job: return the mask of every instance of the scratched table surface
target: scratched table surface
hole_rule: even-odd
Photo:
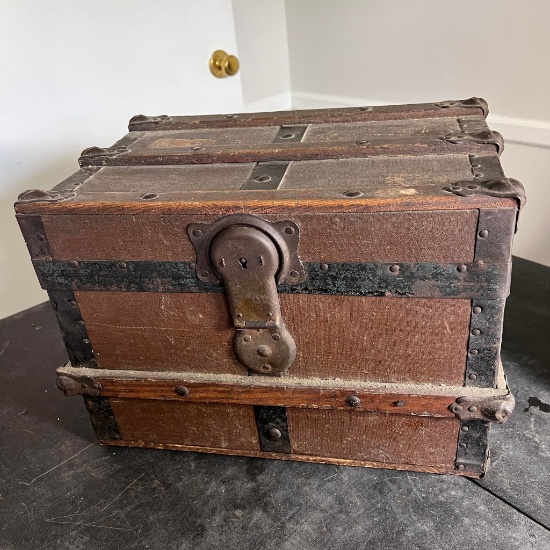
[[[550,268],[516,258],[510,298],[506,309],[503,357],[511,386],[517,398],[516,412],[509,422],[492,430],[492,468],[483,480],[425,474],[141,449],[99,447],[80,397],[65,397],[55,386],[54,369],[67,359],[50,304],[43,304],[0,321],[0,549],[29,549],[174,549],[372,549],[550,549],[550,475],[549,462],[550,424]]]

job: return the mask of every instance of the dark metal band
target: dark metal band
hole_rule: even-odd
[[[464,386],[495,387],[497,381],[505,302],[505,299],[495,300],[485,300],[476,298],[472,302],[472,311],[470,321],[470,328],[465,379]]]
[[[85,404],[89,413],[91,421],[97,437],[99,441],[120,440],[121,436],[119,428],[110,404],[109,398],[89,395],[84,397]]]
[[[488,457],[488,436],[490,428],[490,424],[482,420],[470,420],[461,423],[459,434],[457,453],[455,461],[455,469],[457,470],[479,475],[483,475],[487,467]]]
[[[92,345],[75,296],[73,290],[50,290],[48,292],[52,306],[56,313],[62,336],[72,365],[76,367],[80,367],[97,368],[97,361],[94,356]]]
[[[282,284],[277,286],[280,293],[339,295],[411,297],[460,298],[476,298],[482,300],[491,300],[503,298],[508,295],[511,264],[474,262],[469,264],[403,263],[398,264],[380,263],[332,263],[328,264],[304,263],[307,274],[306,282],[290,285]],[[42,287],[48,290],[162,292],[223,292],[223,285],[203,282],[196,277],[194,264],[187,262],[135,261],[122,262],[108,261],[88,261],[34,260],[34,266]]]
[[[260,444],[261,450],[265,452],[291,453],[291,446],[286,411],[286,407],[272,406],[254,406],[254,411]]]

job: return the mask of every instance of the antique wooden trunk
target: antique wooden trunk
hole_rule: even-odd
[[[85,149],[79,161],[82,169],[50,191],[30,190],[20,196],[15,209],[40,283],[50,294],[71,362],[58,370],[58,385],[67,395],[82,394],[98,437],[102,444],[147,447],[480,476],[487,469],[489,423],[505,421],[515,405],[503,375],[499,356],[504,305],[509,291],[512,239],[524,194],[521,184],[504,176],[499,160],[503,139],[486,126],[487,104],[481,99],[429,104],[193,117],[137,116],[130,121],[129,133],[112,147]]]

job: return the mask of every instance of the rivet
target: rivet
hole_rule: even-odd
[[[476,328],[471,331],[473,335],[478,336],[481,334],[481,330]]]
[[[459,447],[462,448],[466,448],[467,446],[467,444],[463,442],[461,442],[460,444],[459,442]]]
[[[295,137],[295,134],[291,133],[286,133],[280,136],[283,139],[289,139]]]
[[[472,168],[477,169],[481,168],[481,165],[479,164],[472,164]]]
[[[462,470],[461,471],[465,469],[465,466],[463,464],[459,464],[458,466],[458,470]]]
[[[481,313],[482,309],[481,307],[477,306],[476,305],[473,309],[473,313],[476,314],[477,314]]]
[[[74,268],[78,268],[79,266],[78,262],[79,261],[73,260],[69,262],[69,265]]]
[[[119,434],[115,434],[113,437],[114,440],[120,440],[121,438],[121,436]]]
[[[365,145],[369,144],[369,141],[365,140],[361,140],[356,142],[356,145]]]
[[[126,263],[122,262],[120,262],[117,264],[118,268],[123,270],[127,268],[127,267]]]
[[[272,316],[273,318],[273,314],[272,312],[268,312],[267,315],[267,317],[271,318]]]
[[[202,231],[199,229],[194,229],[196,230],[192,230],[194,231],[192,232],[195,237],[198,237],[202,235]]]
[[[42,234],[37,234],[37,238],[38,240],[43,241],[45,240],[45,236]]]
[[[279,341],[280,339],[280,335],[276,333],[274,334],[272,334],[272,339],[275,341]]]
[[[179,395],[181,396],[185,396],[189,395],[189,389],[186,387],[182,386],[178,386],[175,388],[175,392]]]
[[[478,355],[479,351],[480,350],[475,349],[471,349],[469,353],[472,355]]]
[[[324,263],[320,264],[320,269],[324,271],[327,271],[329,268],[328,264]]]
[[[346,401],[347,404],[352,407],[356,407],[360,405],[361,401],[359,398],[359,397],[352,395],[353,396],[348,396],[345,401]]]
[[[389,269],[391,273],[398,273],[400,269],[398,265],[396,264],[392,265],[391,265]]]
[[[470,373],[468,376],[469,379],[472,380],[476,380],[477,378],[477,374],[475,373]]]
[[[294,270],[290,272],[291,277],[296,278],[300,277],[299,276],[299,273],[296,271]]]
[[[360,107],[359,106],[358,111],[366,112],[364,111],[372,111],[372,107]]]
[[[477,411],[477,407],[475,406],[471,406],[467,409],[471,412],[475,412]]]
[[[457,185],[451,185],[451,189],[454,191],[461,191],[462,189],[462,187]]]
[[[146,193],[141,196],[141,199],[146,200],[150,200],[158,198],[158,194],[154,193]]]
[[[475,265],[480,266],[484,264],[484,261],[480,259],[476,260],[474,262]]]
[[[43,259],[47,261],[51,261],[52,259],[52,257],[50,256],[44,256],[44,258]]]
[[[268,435],[271,440],[276,440],[281,438],[282,436],[282,434],[280,430],[276,428],[272,428],[268,431]]]
[[[462,426],[461,429],[462,432],[467,432],[469,431],[469,427],[467,426]]]
[[[76,308],[78,305],[76,301],[75,300],[71,300],[70,302],[69,300],[69,303],[71,306]]]
[[[198,151],[203,149],[203,147],[197,146],[193,147],[190,149],[193,151]]]
[[[290,235],[294,233],[294,228],[289,226],[288,225],[285,229],[285,233]]]
[[[463,264],[457,266],[457,271],[461,273],[466,272],[467,270],[467,266]]]
[[[230,119],[237,118],[238,116],[234,114],[229,114],[228,116],[227,114],[225,118]]]
[[[209,272],[206,270],[202,270],[201,272],[201,276],[205,278],[209,277]]]
[[[85,324],[83,320],[79,320],[78,323],[79,325],[83,326]]]
[[[257,354],[263,357],[267,357],[271,355],[272,353],[272,351],[270,347],[266,345],[261,345],[257,347]]]
[[[97,364],[97,360],[94,358],[92,358],[88,361],[92,364]]]
[[[261,183],[268,182],[272,179],[269,175],[262,175],[255,178],[254,177],[254,181]]]
[[[197,265],[193,262],[189,264],[189,268],[192,270],[195,270],[196,266]]]
[[[363,193],[359,191],[347,191],[343,193],[344,195],[345,196],[349,198],[357,198],[361,196],[362,196]]]
[[[487,237],[489,233],[488,230],[484,230],[486,229],[479,231],[479,237],[481,238],[485,238]]]
[[[241,313],[237,313],[236,312],[235,317],[239,319],[243,317],[243,314]]]
[[[479,185],[474,184],[471,184],[467,185],[467,188],[471,190],[475,190],[479,188]]]
[[[261,370],[264,372],[271,372],[272,368],[272,366],[268,364],[265,364],[261,366]]]
[[[83,343],[85,344],[89,344],[90,343],[89,339],[83,339]]]
[[[484,176],[484,174],[480,173],[475,173],[474,176],[474,178],[480,178]]]
[[[245,335],[243,338],[244,341],[246,342],[250,342],[251,340],[251,336],[249,335]]]
[[[88,386],[84,383],[81,383],[80,386],[83,390],[84,389]]]
[[[401,407],[405,406],[405,402],[401,401],[396,401],[394,406]]]

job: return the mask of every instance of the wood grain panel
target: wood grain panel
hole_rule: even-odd
[[[243,405],[186,403],[167,401],[111,398],[110,403],[123,439],[140,440],[155,443],[174,443],[187,445],[256,451],[260,450],[254,414],[252,406]]]
[[[387,193],[392,189],[398,194],[415,194],[417,186],[429,186],[440,187],[460,181],[472,181],[472,172],[468,155],[426,155],[414,157],[394,157],[388,158],[380,157],[341,159],[335,162],[331,160],[323,160],[291,163],[278,189],[334,189],[345,188],[349,190],[363,190],[373,188],[380,188],[380,194]]]
[[[235,359],[232,348],[233,332],[224,294],[172,294],[129,292],[77,292],[76,296],[99,366],[111,369],[129,369],[159,371],[178,371],[245,374],[248,370]]]
[[[417,136],[437,136],[456,135],[462,131],[456,118],[425,118],[423,119],[366,121],[362,122],[329,124],[315,124],[309,125],[303,138],[302,142],[323,142],[346,141],[386,138],[399,138]],[[483,117],[475,117],[474,120],[480,120],[484,122]]]
[[[380,298],[366,297],[304,295],[280,295],[282,311],[288,328],[297,343],[297,358],[287,376],[306,378],[312,377],[393,382],[441,383],[462,385],[465,371],[471,301],[460,299]],[[232,348],[233,331],[224,294],[175,294],[124,292],[77,292],[76,295],[98,363],[103,368],[161,371],[242,374],[247,371],[235,357]]]
[[[138,196],[147,193],[160,193],[190,191],[239,190],[254,169],[255,163],[245,163],[243,164],[221,164],[174,166],[165,166],[160,170],[156,166],[112,167],[107,166],[86,180],[79,191],[83,193],[112,193],[117,192],[134,193]]]
[[[297,359],[288,372],[289,376],[306,378],[310,377],[356,379],[385,382],[403,381],[462,385],[465,373],[470,314],[470,299],[438,299],[302,295],[280,295],[282,312],[288,329],[295,339],[297,347]]]
[[[455,460],[460,422],[456,419],[445,419],[350,411],[299,409],[287,409],[287,415],[292,449],[292,453],[345,459],[408,464],[451,468]]]
[[[260,216],[270,221],[291,219],[300,226],[299,254],[303,261],[334,262],[468,262],[473,262],[478,211],[472,210],[388,212],[357,214],[320,214],[309,213]],[[185,230],[189,224],[198,222],[211,223],[220,216],[144,215],[85,215],[43,216],[43,222],[54,259],[79,260],[140,260],[195,261],[195,252]]]

